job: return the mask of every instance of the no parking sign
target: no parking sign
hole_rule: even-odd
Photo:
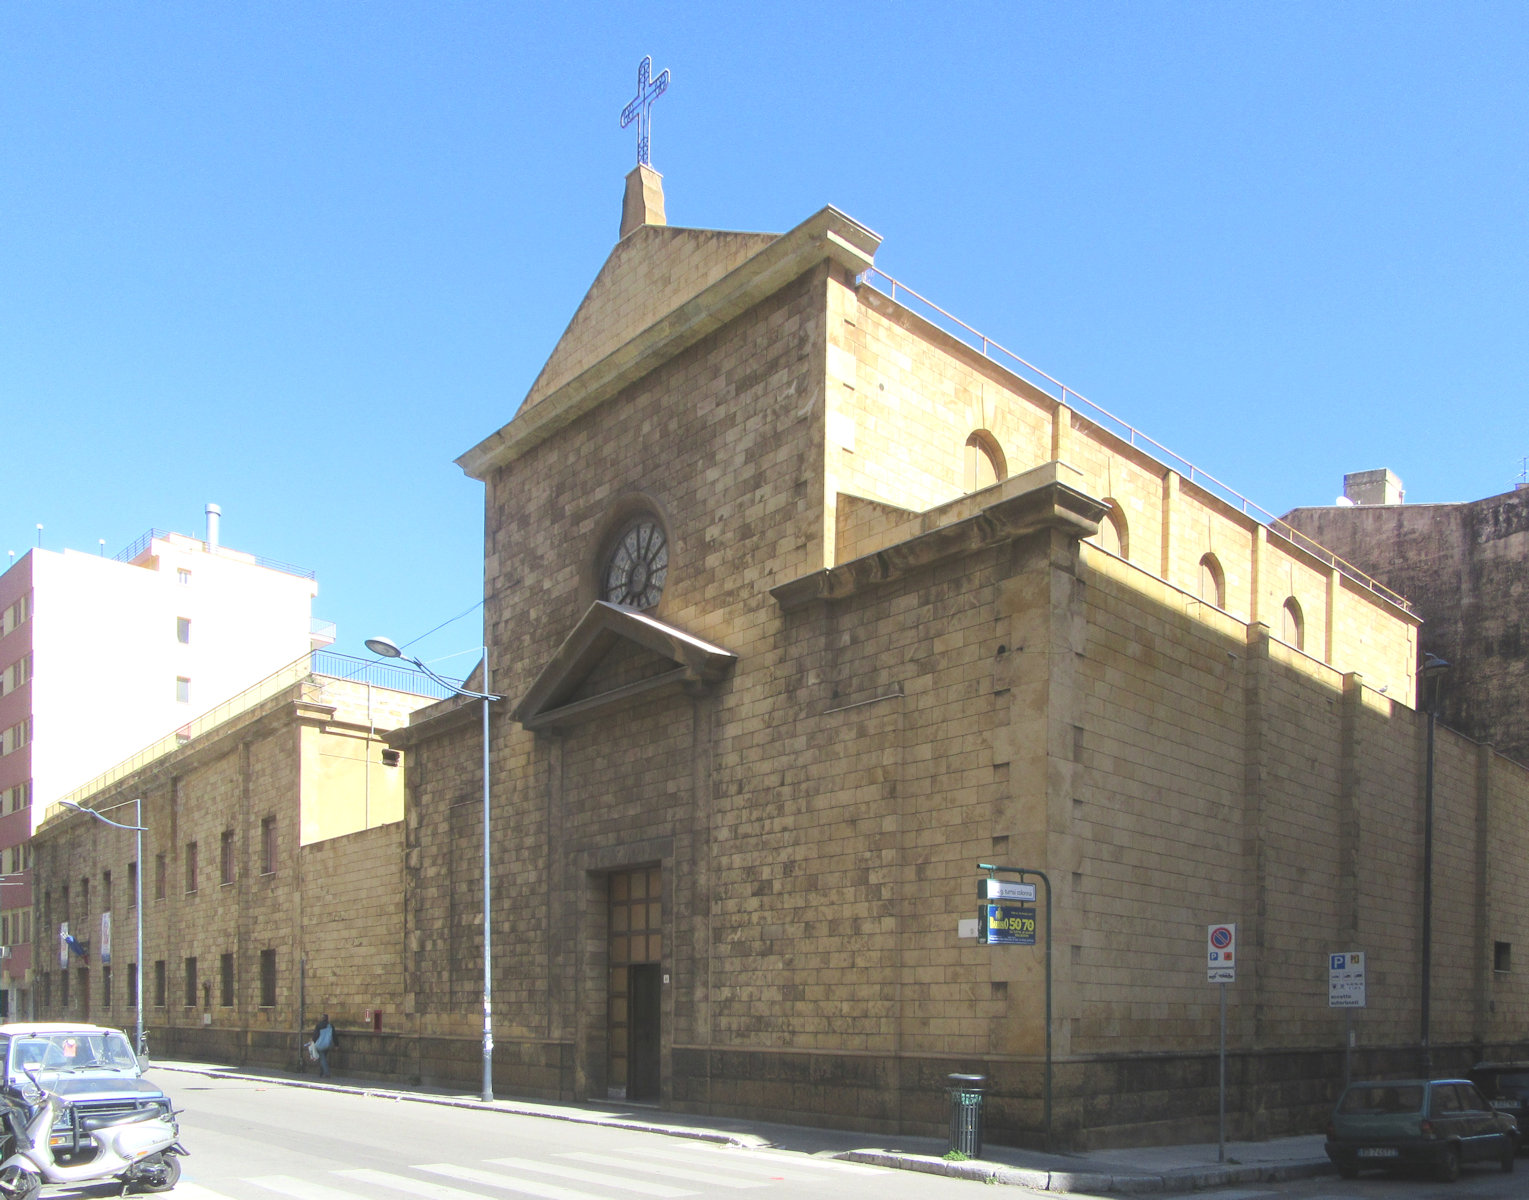
[[[1236,981],[1236,923],[1210,924],[1207,928],[1207,981],[1213,983],[1228,983]]]

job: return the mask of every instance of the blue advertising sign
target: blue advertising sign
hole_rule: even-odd
[[[1036,912],[1035,908],[1015,905],[991,903],[984,906],[984,940],[989,944],[1002,944],[1032,946],[1036,945]]]

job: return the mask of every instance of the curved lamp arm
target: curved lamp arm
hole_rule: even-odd
[[[400,658],[414,665],[435,682],[460,696],[489,701],[503,700],[504,696],[491,693],[475,691],[458,686],[440,676],[418,658],[404,653],[402,649],[389,639],[378,637],[366,639],[364,643],[368,650],[381,657],[390,658]]]
[[[147,832],[147,827],[136,824],[130,825],[117,822],[103,816],[97,811],[66,800],[61,800],[59,805],[92,817],[102,823],[116,828],[130,831]]]

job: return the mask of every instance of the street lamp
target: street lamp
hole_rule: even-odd
[[[1422,921],[1421,978],[1421,1070],[1426,1079],[1432,1075],[1432,1060],[1430,1036],[1432,887],[1435,750],[1435,732],[1439,689],[1444,675],[1450,668],[1450,664],[1436,655],[1427,652],[1422,670],[1427,708]]]
[[[491,922],[490,759],[489,704],[503,698],[489,692],[489,663],[487,646],[482,647],[484,692],[476,692],[453,684],[437,674],[417,658],[404,653],[400,647],[387,638],[373,637],[365,640],[366,649],[382,657],[405,660],[418,668],[431,679],[459,696],[482,700],[483,762],[482,766],[483,788],[483,889],[482,904],[483,980],[482,1003],[483,1014],[481,1099],[486,1102],[493,1101],[492,967],[491,952]]]
[[[107,812],[132,804],[135,809],[134,824],[126,825],[110,820],[98,811],[67,800],[60,801],[61,805],[89,816],[106,825],[135,832],[136,858],[134,869],[136,922],[135,1005],[136,1024],[135,1033],[135,1053],[141,1057],[146,1054],[143,1009],[143,923],[142,882],[144,866],[142,851],[143,834],[146,830],[142,823],[141,810],[141,797],[107,808]]]

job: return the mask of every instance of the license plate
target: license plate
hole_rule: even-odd
[[[1492,1107],[1499,1110],[1519,1111],[1521,1105],[1520,1101],[1514,1100],[1494,1100],[1490,1102]]]
[[[1357,1156],[1363,1158],[1394,1158],[1399,1156],[1399,1150],[1392,1148],[1362,1148],[1357,1151]]]

